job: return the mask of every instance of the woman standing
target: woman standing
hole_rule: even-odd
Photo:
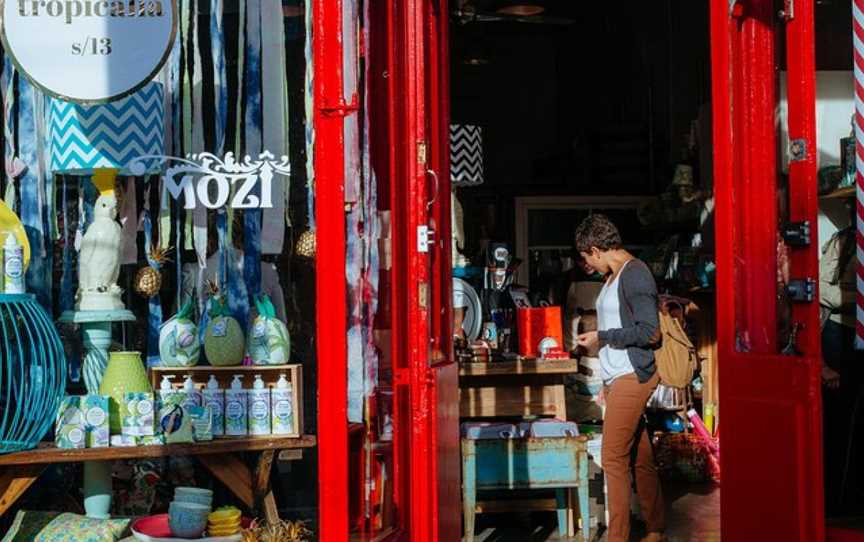
[[[577,337],[577,343],[589,349],[599,346],[601,374],[604,382],[603,399],[605,403],[602,450],[602,463],[607,481],[609,518],[608,542],[625,542],[629,540],[630,529],[631,463],[635,473],[636,487],[648,533],[643,542],[662,542],[665,528],[665,510],[652,448],[645,426],[644,413],[647,402],[659,383],[652,347],[659,337],[658,300],[656,284],[648,267],[624,249],[619,231],[607,217],[595,213],[584,220],[575,233],[575,246],[589,266],[606,277],[606,282],[597,299],[598,330]]]

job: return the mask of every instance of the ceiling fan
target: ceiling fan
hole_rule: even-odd
[[[473,0],[458,0],[454,5],[453,15],[460,24],[465,24],[477,22],[507,22],[558,25],[570,25],[576,22],[571,19],[544,15],[545,7],[527,0],[523,3],[509,3],[493,11],[485,11],[478,9]]]

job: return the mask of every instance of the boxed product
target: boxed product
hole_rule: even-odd
[[[110,443],[111,447],[134,447],[138,445],[138,440],[135,436],[121,435],[112,435],[110,438]]]
[[[67,396],[61,401],[56,420],[55,441],[57,447],[65,449],[77,449],[86,447],[86,433],[83,415],[81,409],[81,397]]]
[[[166,443],[170,444],[181,443],[190,443],[194,442],[193,429],[191,417],[181,404],[173,404],[173,401],[163,405],[159,412],[159,429],[164,438]]]
[[[193,406],[189,408],[189,415],[193,430],[193,434],[195,442],[209,441],[213,440],[213,413],[210,407]]]
[[[82,398],[82,406],[81,408],[85,424],[86,432],[86,444],[88,448],[106,447],[110,446],[109,406],[110,400],[109,396],[93,395],[87,395]]]
[[[131,392],[125,394],[123,402],[120,409],[122,424],[122,434],[126,436],[131,436],[135,437],[144,436],[151,436],[155,435],[154,395],[151,393]]]
[[[166,442],[164,435],[157,435],[153,436],[149,436],[137,437],[136,439],[139,445],[145,446],[158,445],[164,445]]]

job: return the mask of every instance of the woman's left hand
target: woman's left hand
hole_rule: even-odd
[[[576,344],[585,348],[590,351],[596,348],[599,344],[599,335],[597,331],[593,331],[581,334],[576,337]]]

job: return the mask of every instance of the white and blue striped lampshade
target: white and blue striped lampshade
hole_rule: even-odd
[[[130,96],[109,103],[94,105],[83,105],[52,98],[49,105],[50,163],[52,171],[57,173],[90,175],[95,168],[115,168],[124,171],[133,159],[146,155],[162,155],[164,151],[164,90],[161,84],[152,81]],[[146,164],[146,171],[151,172],[159,171],[160,164],[156,159]]]

